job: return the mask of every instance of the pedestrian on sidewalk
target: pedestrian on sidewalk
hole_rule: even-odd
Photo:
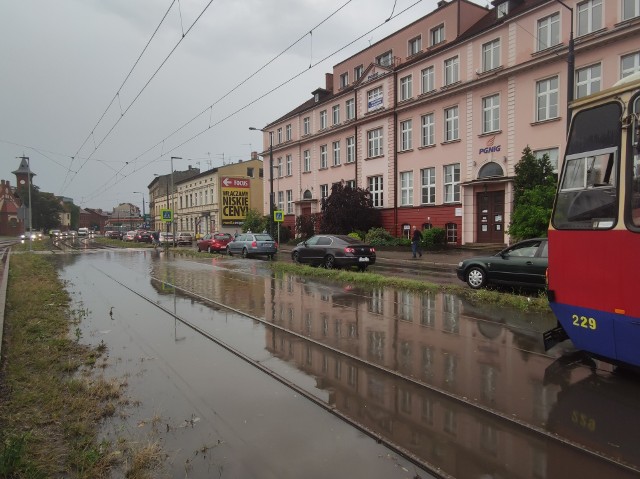
[[[421,246],[422,238],[422,234],[420,230],[419,231],[415,225],[413,226],[412,247],[412,252],[414,260],[417,253],[422,258],[422,250]]]

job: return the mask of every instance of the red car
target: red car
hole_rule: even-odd
[[[205,251],[210,253],[217,252],[225,252],[227,248],[227,244],[232,240],[232,236],[227,233],[209,233],[211,234],[206,234],[203,238],[197,241],[197,246],[198,252]]]

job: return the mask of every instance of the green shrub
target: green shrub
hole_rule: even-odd
[[[444,229],[436,227],[423,231],[423,243],[426,248],[440,248],[444,246],[446,238],[446,233]]]
[[[362,240],[362,238],[359,233],[355,232],[352,232],[348,234],[348,236],[358,240]]]
[[[365,242],[371,245],[375,245],[379,246],[386,245],[395,245],[395,239],[388,231],[383,228],[371,228],[367,233],[365,237]]]

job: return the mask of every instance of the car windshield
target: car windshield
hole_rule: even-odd
[[[270,235],[266,234],[256,234],[255,237],[257,241],[273,241],[273,240]]]

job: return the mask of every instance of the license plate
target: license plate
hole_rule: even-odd
[[[367,257],[360,257],[359,260],[359,262],[369,262],[369,258]]]

